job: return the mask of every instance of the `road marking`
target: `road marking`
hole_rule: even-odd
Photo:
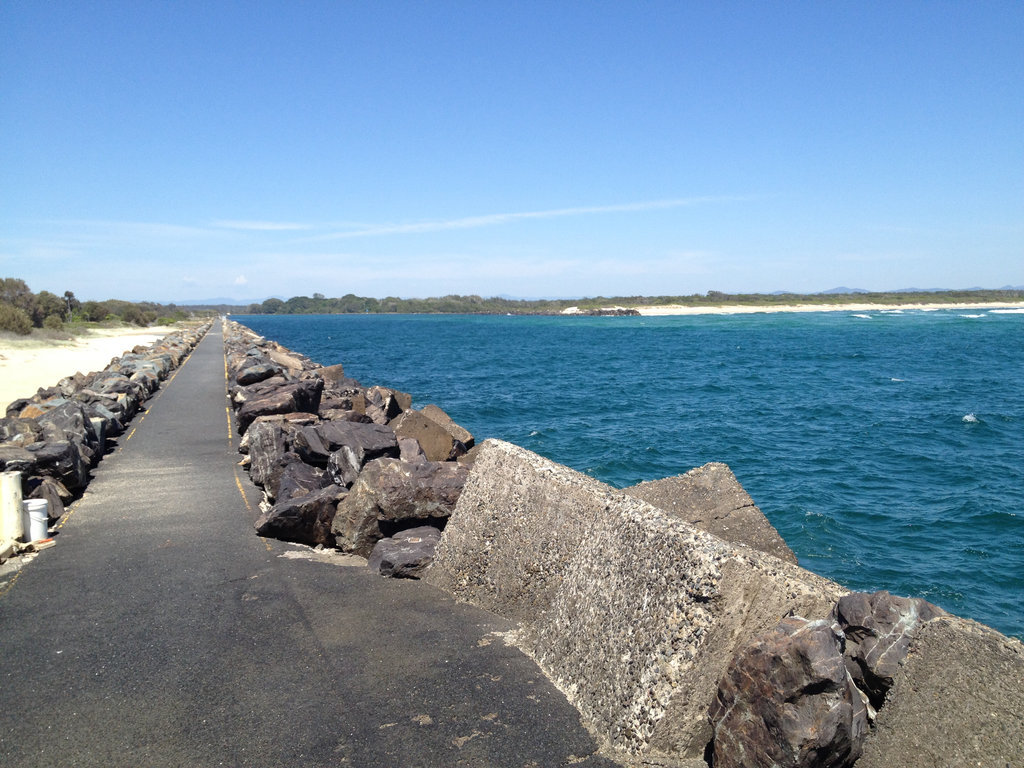
[[[239,475],[237,465],[234,467],[234,475],[237,487],[247,510],[252,513],[253,509],[248,499]],[[260,537],[265,547],[267,552],[273,552],[268,538]]]
[[[229,445],[233,445],[232,427],[231,416],[231,410],[230,406],[225,407],[227,419],[227,434]]]

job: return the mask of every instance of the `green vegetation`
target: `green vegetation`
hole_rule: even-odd
[[[286,301],[274,298],[249,306],[241,311],[247,314],[351,314],[355,313],[454,314],[556,314],[573,305],[583,311],[613,306],[631,307],[677,305],[691,307],[710,307],[732,305],[770,307],[803,304],[835,306],[866,303],[883,305],[980,303],[989,302],[1024,303],[1024,290],[972,290],[967,291],[850,293],[836,294],[728,294],[716,291],[684,296],[662,296],[596,297],[581,299],[521,300],[451,295],[438,298],[406,299],[391,297],[380,299],[361,297],[349,294],[339,298],[327,298],[322,295],[292,297]]]
[[[185,320],[197,314],[206,315],[210,312],[185,311],[173,305],[164,305],[148,302],[131,302],[116,300],[80,302],[71,291],[66,291],[61,297],[44,290],[34,294],[23,280],[16,278],[1,278],[0,283],[0,330],[26,336],[36,329],[44,329],[51,332],[69,331],[89,324],[106,323],[122,323],[145,326],[158,322],[168,324]]]

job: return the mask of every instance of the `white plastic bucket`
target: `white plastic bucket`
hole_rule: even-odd
[[[27,499],[22,501],[23,505],[25,540],[30,542],[48,538],[48,501],[44,499]]]

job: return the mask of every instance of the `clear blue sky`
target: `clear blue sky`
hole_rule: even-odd
[[[77,2],[6,0],[0,4],[0,276],[22,277],[33,290],[74,291],[79,298],[175,301],[228,296],[243,301],[298,295],[436,296],[452,293],[530,297],[826,290],[839,285],[870,289],[1024,285],[1024,2],[1008,2],[447,2]]]

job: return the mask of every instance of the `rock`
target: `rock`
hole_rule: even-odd
[[[90,466],[89,461],[83,457],[81,448],[77,442],[64,440],[65,441],[41,442],[26,446],[26,450],[34,456],[36,465],[33,471],[37,473],[50,476],[56,479],[73,492],[83,490],[88,482]]]
[[[42,435],[42,430],[34,419],[25,419],[14,417],[0,418],[0,443],[10,443],[21,445],[40,441]]]
[[[743,544],[775,556],[787,562],[797,563],[796,556],[742,487],[729,467],[722,463],[710,463],[678,476],[642,483],[622,490],[626,493],[643,500],[727,541]]]
[[[339,484],[349,486],[365,463],[375,458],[399,456],[398,441],[393,431],[385,425],[347,421],[328,421],[298,430],[294,440],[294,449],[308,464],[329,468]]]
[[[399,457],[404,461],[411,462],[429,461],[428,460],[419,443],[416,439],[408,437],[398,438],[400,453]]]
[[[342,364],[313,368],[312,370],[303,375],[315,376],[324,380],[325,384],[325,390],[336,390],[347,385],[351,380],[345,376],[344,369]]]
[[[459,442],[443,427],[419,411],[406,411],[391,421],[389,425],[399,438],[407,437],[416,439],[429,461],[447,461],[453,459],[466,452],[465,446]]]
[[[894,674],[893,684],[867,738],[857,768],[931,768],[935,766],[981,766],[991,768],[1024,766],[1024,644],[975,622],[952,616],[941,616],[920,625],[910,641],[907,655]]]
[[[24,475],[33,473],[37,465],[37,459],[35,454],[26,449],[25,445],[18,445],[11,443],[1,443],[0,448],[0,471],[20,471]]]
[[[35,419],[49,439],[65,439],[83,443],[89,447],[91,452],[95,452],[101,444],[90,419],[90,415],[80,402],[68,401],[59,406],[49,410]]]
[[[851,676],[860,689],[867,693],[874,708],[881,708],[899,665],[905,657],[912,638],[924,622],[946,615],[945,611],[922,599],[897,597],[885,591],[872,593],[854,592],[844,596],[839,600],[834,612],[834,618],[846,636],[845,656]]]
[[[256,532],[262,536],[312,545],[334,546],[334,538],[331,532],[331,526],[339,501],[345,497],[346,491],[338,486],[331,485],[316,492],[295,498],[282,500],[258,517],[255,523]]]
[[[272,348],[267,349],[266,354],[273,362],[285,369],[290,373],[297,374],[303,370],[308,363],[308,359],[298,354],[285,349],[275,343]]]
[[[419,411],[442,427],[457,441],[463,444],[467,450],[473,448],[475,443],[473,435],[467,430],[455,423],[447,413],[437,406],[432,404],[427,404]]]
[[[236,382],[241,386],[248,386],[265,380],[281,373],[281,368],[275,365],[267,363],[263,363],[244,368],[239,371],[236,378]]]
[[[709,713],[714,732],[714,768],[745,768],[755,766],[786,768],[847,768],[859,757],[868,725],[866,708],[848,673],[842,655],[843,637],[833,629],[829,620],[808,621],[796,616],[785,619],[772,631],[746,648],[729,666]]]
[[[420,526],[396,533],[393,537],[382,539],[376,543],[368,559],[367,566],[383,576],[395,578],[417,578],[431,561],[441,534],[440,530],[431,526]]]
[[[374,386],[364,391],[365,403],[365,412],[375,423],[386,424],[403,412],[411,408],[411,395],[379,386]]]
[[[65,509],[62,496],[67,493],[67,489],[55,479],[48,477],[43,477],[39,482],[37,486],[28,493],[28,498],[45,499],[48,503],[48,520],[50,524],[59,520],[65,514]]]
[[[512,641],[531,656],[577,707],[586,725],[620,750],[682,762],[701,758],[712,735],[707,714],[725,670],[736,652],[792,612],[815,619],[827,617],[844,588],[798,567],[747,547],[729,544],[659,509],[586,476],[516,446],[489,439],[482,446],[424,579],[464,600],[520,624]]]
[[[330,485],[332,480],[324,470],[311,466],[301,461],[297,454],[287,453],[280,459],[281,470],[277,478],[277,484],[273,487],[274,498],[281,500],[292,499],[310,495]]]
[[[253,399],[246,400],[237,413],[237,417],[240,431],[245,432],[254,419],[262,415],[281,414],[294,412],[317,413],[324,382],[320,378],[287,383]]]
[[[274,471],[280,472],[279,463],[281,458],[287,450],[284,428],[278,423],[267,421],[257,421],[251,425],[245,434],[250,461],[249,472],[252,482],[260,487],[264,487]]]
[[[398,459],[378,459],[367,464],[354,483],[348,496],[339,506],[332,529],[339,548],[346,552],[368,557],[377,541],[396,530],[411,527],[416,521],[441,520],[451,515],[468,475],[468,469],[451,462],[404,462]]]

